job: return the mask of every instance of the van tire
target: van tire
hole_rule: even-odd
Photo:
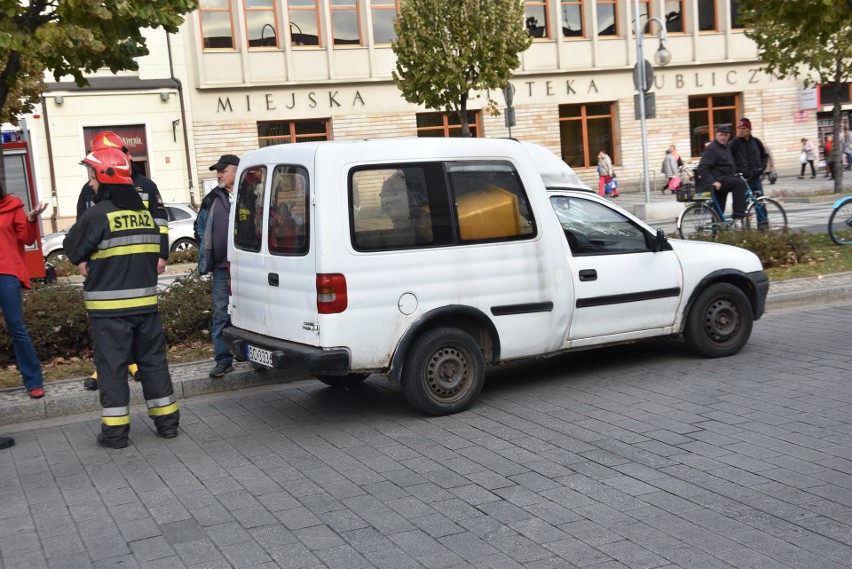
[[[751,303],[745,294],[736,286],[726,283],[717,283],[710,286],[700,293],[689,312],[684,331],[684,339],[691,350],[703,356],[715,358],[731,356],[739,352],[749,339],[753,325],[753,315]]]
[[[467,409],[478,396],[484,383],[485,363],[481,348],[469,334],[458,329],[446,327],[428,331],[414,339],[411,349],[406,356],[400,378],[402,392],[408,403],[423,413],[436,416],[452,414]]]
[[[316,379],[328,386],[338,389],[350,389],[355,388],[365,381],[370,374],[362,373],[352,373],[345,376],[316,376]]]

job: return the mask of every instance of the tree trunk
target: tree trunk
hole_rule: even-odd
[[[461,98],[459,112],[458,111],[461,128],[461,137],[471,137],[468,121],[467,112],[467,104],[468,96],[464,94]]]

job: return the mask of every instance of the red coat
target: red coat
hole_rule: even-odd
[[[30,288],[30,283],[24,255],[24,246],[34,243],[38,235],[36,223],[31,223],[27,221],[22,200],[12,195],[8,195],[0,199],[0,274],[14,275],[19,279],[24,288]]]

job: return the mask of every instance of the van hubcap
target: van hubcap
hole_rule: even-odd
[[[705,328],[709,337],[717,341],[722,341],[728,338],[736,332],[739,321],[739,317],[736,305],[730,301],[724,300],[718,300],[709,305],[705,318]]]
[[[426,376],[427,384],[434,397],[441,399],[453,398],[463,391],[469,383],[469,371],[467,359],[461,351],[451,348],[442,348],[434,353],[426,370]]]

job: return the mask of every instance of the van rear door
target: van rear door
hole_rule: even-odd
[[[270,156],[278,161],[246,166],[241,173],[233,213],[233,245],[231,249],[231,316],[233,326],[273,338],[313,346],[318,345],[315,264],[312,239],[311,177],[309,173],[312,153],[284,151],[277,146],[277,152]],[[262,150],[257,158],[267,158]]]

